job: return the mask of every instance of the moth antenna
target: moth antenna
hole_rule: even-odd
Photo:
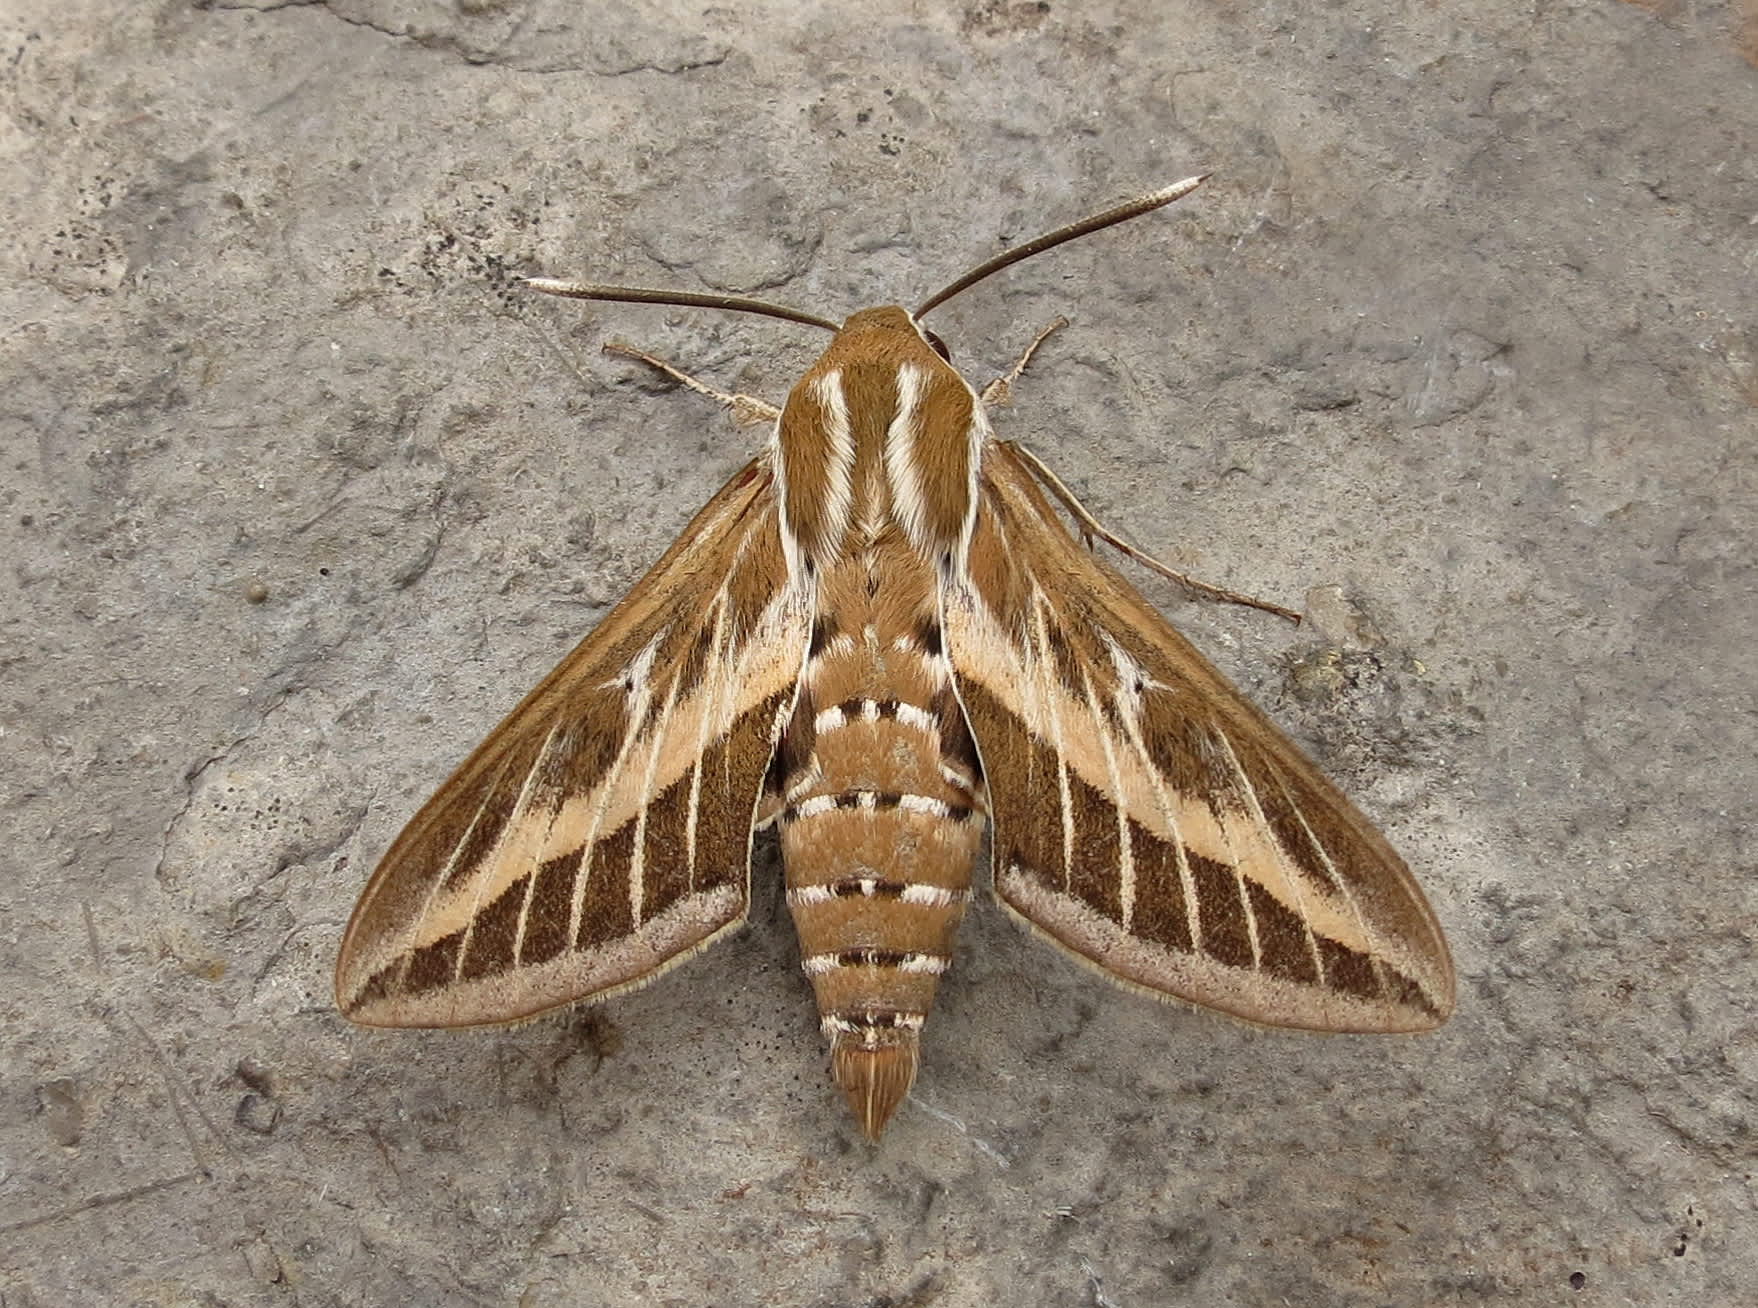
[[[541,293],[566,298],[615,302],[656,304],[706,308],[756,314],[817,327],[833,332],[839,331],[841,325],[818,315],[749,297],[730,295],[596,284],[549,278],[525,278],[523,284]]]
[[[1078,522],[1090,548],[1093,536],[1101,539],[1124,556],[1204,598],[1259,609],[1300,625],[1303,619],[1298,612],[1270,602],[1203,582],[1172,568],[1133,546],[1104,527],[1074,494],[1072,490],[1037,456],[1022,444],[1014,444],[1014,452],[1040,482]]]
[[[1188,178],[1050,232],[992,258],[932,296],[915,310],[914,317],[918,319],[957,294],[1005,267],[1090,233],[1131,219],[1169,204],[1188,194],[1207,179],[1210,173]]]

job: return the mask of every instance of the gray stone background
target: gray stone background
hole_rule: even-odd
[[[1108,1305],[1740,1304],[1758,1281],[1753,1129],[1758,1063],[1753,839],[1758,365],[1758,4],[1151,0],[880,4],[337,0],[305,5],[8,0],[0,11],[0,453],[0,1304]],[[933,315],[979,384],[1056,313],[1072,318],[1000,416],[1124,535],[1207,578],[1309,609],[1302,629],[1141,583],[1380,820],[1422,879],[1452,939],[1461,980],[1458,1015],[1434,1037],[1378,1040],[1259,1031],[1118,992],[980,905],[925,1037],[926,1071],[880,1147],[867,1146],[832,1088],[769,850],[759,856],[752,926],[652,987],[598,1009],[492,1033],[362,1032],[334,1014],[328,976],[342,924],[374,861],[418,802],[636,577],[761,437],[598,349],[617,336],[776,401],[824,342],[813,330],[707,312],[543,302],[509,285],[533,272],[762,293],[830,314],[926,293],[1001,247],[1153,185],[1209,168],[1214,181],[1173,209],[1018,268]]]

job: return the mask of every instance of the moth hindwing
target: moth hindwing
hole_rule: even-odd
[[[1009,262],[1178,199],[1196,177],[1025,244],[984,265],[910,313],[896,306],[859,311],[843,322],[738,298],[538,280],[535,288],[577,298],[671,302],[765,312],[833,330],[832,342],[791,391],[763,451],[716,494],[650,572],[429,798],[376,867],[343,937],[335,984],[343,1014],[373,1026],[461,1026],[505,1022],[642,984],[744,920],[753,830],[778,828],[790,907],[838,1082],[867,1134],[877,1138],[916,1077],[920,1030],[952,951],[987,818],[998,898],[1037,931],[1127,985],[1268,1024],[1341,1031],[1421,1031],[1443,1022],[1453,1006],[1454,975],[1439,924],[1404,864],[1361,813],[1121,577],[1075,541],[1046,498],[1068,493],[1032,455],[992,435],[981,400],[918,321],[929,308]]]

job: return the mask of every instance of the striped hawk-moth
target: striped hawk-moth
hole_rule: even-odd
[[[347,926],[335,975],[341,1012],[369,1026],[453,1026],[504,1023],[644,984],[744,921],[754,832],[778,829],[790,906],[838,1082],[866,1133],[876,1139],[916,1078],[920,1029],[952,954],[986,826],[997,898],[1037,932],[1126,985],[1264,1024],[1330,1031],[1415,1032],[1443,1023],[1454,1004],[1454,974],[1440,925],[1404,863],[1358,809],[1116,572],[1064,527],[1051,499],[1075,512],[1083,535],[1104,534],[1034,455],[993,435],[984,407],[1008,382],[975,392],[920,318],[946,298],[1008,263],[1178,199],[1203,180],[1192,178],[1005,252],[910,312],[895,306],[863,310],[841,322],[740,298],[533,279],[535,289],[578,298],[702,305],[767,313],[832,330],[832,342],[774,411],[768,444],[707,503],[658,562],[429,799],[382,857]]]

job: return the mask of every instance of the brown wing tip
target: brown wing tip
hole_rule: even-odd
[[[897,1038],[878,1044],[869,1044],[852,1033],[839,1033],[832,1048],[832,1070],[866,1136],[875,1142],[880,1138],[891,1116],[913,1085],[918,1069],[918,1048],[914,1032],[900,1031],[889,1033]]]

